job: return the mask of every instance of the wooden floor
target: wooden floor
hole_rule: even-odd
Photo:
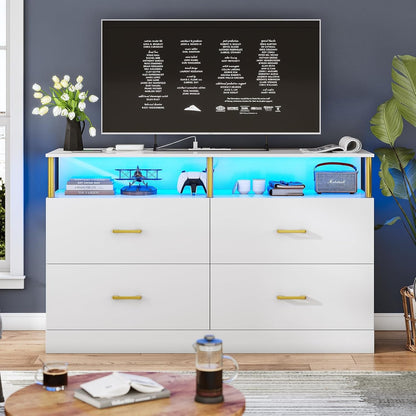
[[[70,370],[122,370],[126,371],[179,370],[195,370],[195,354],[45,354],[44,331],[4,331],[0,346],[0,370],[31,370],[39,368],[41,364],[40,360],[47,361],[57,360],[68,362]],[[381,331],[376,333],[376,354],[231,354],[238,360],[241,370],[295,370],[299,371],[318,370],[371,370],[394,371],[416,371],[416,353],[405,350],[405,333],[397,331]]]

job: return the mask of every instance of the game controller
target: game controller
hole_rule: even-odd
[[[183,191],[186,186],[190,186],[191,188],[192,195],[195,195],[198,186],[202,186],[206,194],[207,191],[206,187],[207,181],[207,175],[206,171],[198,172],[193,171],[189,172],[183,171],[179,176],[177,184],[177,189],[179,193],[183,193]]]

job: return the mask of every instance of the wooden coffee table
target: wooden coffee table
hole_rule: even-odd
[[[5,410],[6,416],[39,416],[52,415],[56,416],[91,415],[98,415],[102,416],[113,415],[121,416],[128,415],[173,415],[177,416],[184,415],[202,415],[206,416],[213,415],[242,415],[245,409],[245,398],[237,389],[227,384],[223,385],[224,402],[219,404],[202,404],[194,401],[196,384],[195,376],[174,374],[172,373],[134,372],[134,374],[150,377],[170,390],[171,394],[170,398],[161,399],[103,409],[98,409],[73,397],[74,391],[83,383],[109,374],[111,373],[91,373],[69,377],[67,390],[59,392],[51,392],[44,390],[41,385],[33,384],[16,392],[9,397],[5,404]]]

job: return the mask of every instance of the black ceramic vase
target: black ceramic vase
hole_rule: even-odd
[[[83,125],[81,129],[81,122],[68,119],[67,117],[67,122],[65,136],[64,146],[64,150],[71,151],[76,151],[83,150],[82,134],[84,130],[85,126],[85,121],[82,121]]]

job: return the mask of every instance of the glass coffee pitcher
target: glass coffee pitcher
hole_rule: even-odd
[[[222,350],[222,340],[216,339],[214,335],[207,335],[202,339],[198,339],[193,346],[196,352],[196,390],[195,401],[208,404],[216,403],[220,403],[224,401],[222,390],[222,382],[229,383],[237,378],[239,366],[236,360],[232,356],[223,355]],[[234,374],[229,378],[223,379],[223,359],[228,359],[232,361],[234,365]]]

